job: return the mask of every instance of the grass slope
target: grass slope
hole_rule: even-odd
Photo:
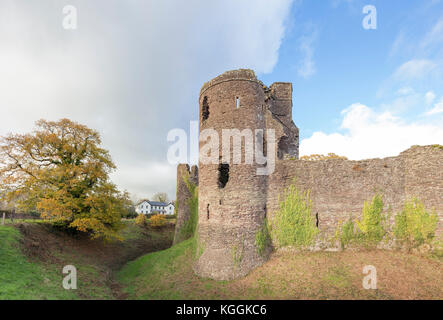
[[[114,281],[114,273],[127,262],[145,253],[166,248],[172,243],[173,227],[160,230],[148,229],[139,227],[131,221],[125,221],[126,226],[121,233],[125,241],[112,243],[105,243],[99,240],[91,240],[85,235],[72,236],[53,229],[48,223],[32,223],[4,226],[0,226],[0,299],[115,299],[127,297],[120,290],[120,285]],[[65,276],[62,272],[63,267],[68,264],[73,265],[77,268],[77,275],[78,281],[76,290],[65,290],[61,284]]]
[[[298,253],[287,251],[280,251],[273,254],[268,262],[242,279],[231,281],[216,281],[197,277],[192,271],[193,257],[193,240],[189,239],[164,251],[148,254],[129,263],[117,274],[117,278],[122,284],[130,299],[443,299],[443,277],[441,260],[394,251],[377,251],[311,252]],[[377,290],[365,290],[362,286],[363,275],[362,270],[365,265],[374,265],[377,269]]]
[[[72,299],[76,297],[75,291],[64,290],[61,285],[62,273],[54,269],[48,268],[42,264],[30,262],[22,253],[20,249],[20,240],[22,237],[19,231],[13,227],[9,226],[0,226],[0,299]]]

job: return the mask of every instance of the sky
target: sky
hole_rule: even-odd
[[[168,131],[177,128],[189,130],[190,121],[198,120],[198,94],[203,83],[227,70],[250,67],[266,85],[281,81],[293,82],[293,120],[300,129],[300,155],[332,152],[354,159],[394,156],[414,145],[443,144],[443,0],[363,0],[222,0],[153,1],[83,0],[0,0],[0,135],[16,132],[30,132],[38,119],[56,120],[66,117],[98,130],[117,167],[111,178],[122,189],[128,190],[134,199],[149,198],[157,192],[167,192],[171,199],[175,199],[176,166],[167,162],[167,152],[172,143],[167,141]],[[76,9],[77,25],[76,29],[65,29],[66,18],[72,11],[62,11],[68,4]],[[376,9],[376,17],[370,21],[373,28],[366,29],[363,22],[370,12],[362,10],[367,4]]]

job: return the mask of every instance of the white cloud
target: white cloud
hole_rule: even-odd
[[[425,36],[422,41],[420,45],[423,48],[430,47],[428,46],[438,45],[443,43],[443,18],[440,18],[433,27]]]
[[[432,57],[436,58],[441,52],[441,46],[443,43],[443,17],[436,21],[434,25],[426,32],[422,33],[417,30],[416,26],[419,15],[414,16],[413,21],[404,21],[401,31],[397,35],[393,42],[389,52],[389,56],[411,54],[415,57]],[[432,4],[427,2],[423,7],[428,7],[427,10]]]
[[[403,32],[401,32],[395,39],[393,43],[389,52],[389,56],[391,57],[397,54],[404,45],[405,40],[405,36]]]
[[[443,119],[438,123],[430,123],[406,122],[388,112],[376,112],[372,109],[360,103],[356,103],[342,111],[342,120],[341,127],[346,133],[334,133],[328,134],[321,132],[316,132],[309,138],[302,140],[300,147],[301,155],[318,154],[326,154],[330,152],[345,156],[353,160],[382,157],[394,156],[414,145],[441,144],[443,141]]]
[[[421,107],[423,103],[423,94],[417,92],[413,89],[409,87],[405,87],[398,90],[396,95],[394,96],[392,101],[388,103],[384,102],[380,105],[382,110],[387,111],[393,114],[398,114],[405,111],[412,110],[417,107]]]
[[[430,60],[426,59],[412,59],[403,64],[396,70],[394,74],[394,78],[398,80],[408,80],[419,79],[423,77],[428,75],[431,71],[437,67],[437,64]]]
[[[414,93],[414,90],[410,87],[403,87],[398,90],[397,91],[397,95],[403,96],[408,95],[410,95]]]
[[[429,104],[433,104],[432,103],[436,97],[435,93],[432,91],[428,91],[427,93],[426,91],[425,98],[426,104],[431,105]]]
[[[75,0],[68,2],[78,9],[78,29],[67,31],[62,28],[62,8],[68,1],[48,1],[5,0],[0,2],[0,136],[9,132],[30,131],[35,121],[41,118],[52,120],[67,117],[96,129],[102,134],[104,145],[109,150],[119,169],[112,175],[120,187],[136,193],[145,192],[147,196],[167,189],[170,197],[174,198],[175,183],[168,177],[175,176],[175,168],[166,166],[157,175],[156,165],[166,161],[167,143],[167,131],[178,126],[187,130],[190,120],[198,119],[196,105],[200,87],[205,81],[229,69],[251,68],[260,73],[270,72],[276,64],[292,0],[207,1],[203,0],[163,1]]]
[[[425,113],[425,115],[433,115],[443,113],[443,97],[442,97],[439,102],[435,104],[433,108]]]
[[[316,67],[314,59],[314,47],[316,40],[318,36],[318,32],[316,28],[312,26],[313,30],[308,34],[303,35],[299,40],[300,44],[299,45],[299,50],[303,56],[297,71],[299,75],[305,78],[309,78],[316,73]]]
[[[382,82],[376,94],[377,97],[385,99],[391,97],[393,92],[398,96],[404,96],[409,95],[413,97],[415,90],[411,88],[419,89],[417,91],[428,91],[430,86],[437,86],[442,80],[442,71],[443,65],[441,61],[428,59],[412,59],[398,66],[390,76]]]
[[[392,95],[392,92],[396,92],[399,87],[413,87],[417,90],[423,92],[427,91],[432,87],[441,87],[443,83],[443,52],[442,48],[443,40],[443,17],[431,24],[431,28],[424,32],[421,32],[415,27],[417,23],[417,17],[411,18],[411,21],[406,21],[402,29],[398,34],[394,41],[388,54],[391,58],[395,55],[407,60],[397,68],[394,71],[391,76],[381,83],[380,87],[377,93],[377,97],[385,99]],[[429,3],[423,5],[423,10],[432,10]]]

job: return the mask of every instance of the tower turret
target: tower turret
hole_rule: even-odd
[[[266,176],[257,175],[257,168],[262,165],[256,163],[254,158],[250,164],[250,156],[254,157],[255,130],[267,128],[264,115],[266,111],[264,87],[251,70],[237,70],[227,72],[204,84],[199,98],[200,110],[200,137],[205,136],[204,132],[207,128],[217,133],[219,143],[213,163],[203,163],[201,153],[199,164],[199,215],[198,230],[199,252],[201,253],[195,266],[195,272],[201,276],[224,280],[246,275],[249,271],[265,261],[267,250],[258,250],[255,237],[264,225],[266,206]],[[208,141],[200,141],[200,153]],[[241,163],[238,163],[238,152],[241,148]],[[223,156],[222,148],[227,148],[228,153]],[[241,135],[241,143],[236,146],[236,141]]]

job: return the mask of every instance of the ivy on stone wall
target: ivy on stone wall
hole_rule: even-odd
[[[271,236],[279,247],[291,246],[298,247],[311,245],[314,241],[318,231],[315,220],[311,213],[311,209],[312,205],[309,191],[303,193],[298,190],[293,182],[289,187],[285,189],[283,196],[282,194],[283,199],[279,196],[280,210],[274,213],[269,222]]]
[[[190,214],[189,218],[183,225],[179,232],[182,239],[187,239],[193,237],[195,233],[197,227],[198,221],[198,188],[189,178],[189,174],[182,177],[191,196],[188,200],[187,205],[189,206],[189,210]]]

